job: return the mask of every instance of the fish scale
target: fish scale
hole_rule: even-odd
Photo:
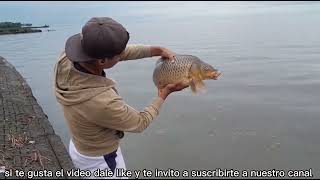
[[[197,92],[199,90],[204,89],[204,83],[201,81],[207,79],[211,79],[217,71],[210,65],[202,61],[198,57],[191,55],[177,55],[174,62],[160,58],[156,63],[156,66],[153,73],[153,81],[156,87],[161,88],[165,87],[168,84],[174,84],[182,82],[188,82],[190,85],[193,92]]]
[[[179,55],[175,57],[177,58],[174,62],[166,61],[161,58],[158,61],[154,72],[153,77],[154,82],[157,87],[162,87],[170,83],[176,83],[184,79],[188,79],[189,73],[189,71],[193,62],[197,60],[198,59],[193,56],[189,55]]]

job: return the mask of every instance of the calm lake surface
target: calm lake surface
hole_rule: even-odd
[[[221,70],[223,74],[218,81],[207,81],[207,94],[192,95],[190,89],[170,95],[162,107],[160,114],[150,126],[141,134],[127,133],[121,144],[128,169],[149,169],[204,170],[223,169],[250,170],[254,169],[305,170],[312,168],[313,175],[319,177],[320,157],[320,39],[320,3],[316,2],[0,2],[0,21],[14,21],[39,25],[49,24],[54,31],[30,34],[8,35],[0,36],[0,54],[16,67],[26,79],[56,132],[67,146],[70,136],[60,107],[55,98],[53,91],[53,68],[69,36],[80,32],[82,25],[92,16],[109,16],[123,24],[129,30],[131,37],[129,43],[137,43],[163,46],[181,54],[193,54]],[[158,94],[152,82],[152,73],[157,57],[120,63],[105,73],[116,81],[119,92],[130,105],[141,111]]]

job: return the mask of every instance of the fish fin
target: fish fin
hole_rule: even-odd
[[[203,81],[198,79],[193,79],[191,83],[191,88],[192,92],[196,93],[200,92],[205,93],[207,92],[207,89]]]
[[[203,81],[202,80],[198,80],[200,81],[197,81],[196,86],[198,90],[197,91],[204,93],[208,92],[207,91],[207,89]]]
[[[157,60],[155,65],[157,66],[159,64],[163,62],[163,60],[161,58]]]
[[[195,81],[191,81],[190,86],[191,90],[193,93],[194,94],[198,93],[197,92],[196,86],[194,82]]]

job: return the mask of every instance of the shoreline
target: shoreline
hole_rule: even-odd
[[[74,169],[74,166],[69,156],[68,152],[61,139],[55,132],[47,116],[43,111],[37,100],[33,95],[30,87],[25,80],[15,68],[15,67],[2,57],[0,55],[0,71],[4,73],[0,73],[0,158],[0,170],[10,172],[14,172],[17,170],[26,172],[31,171],[38,171],[45,170],[53,172],[53,177],[56,177],[54,173],[63,169],[66,171]],[[21,178],[26,178],[26,176],[20,177],[15,176],[15,173],[11,174],[14,176],[5,177],[5,173],[0,173],[0,179],[5,178],[10,178],[14,177]],[[64,175],[63,178],[72,178]]]
[[[37,26],[33,26],[31,25],[33,24],[12,23],[14,22],[0,22],[0,35],[16,34],[20,34],[31,33],[43,32],[44,31],[40,29],[46,28],[49,28],[49,25]]]

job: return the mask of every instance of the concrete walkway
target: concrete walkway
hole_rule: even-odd
[[[47,117],[44,113],[34,97],[30,88],[24,79],[16,70],[12,65],[7,62],[4,58],[0,57],[0,175],[0,179],[10,179],[14,177],[21,178],[27,178],[33,176],[43,178],[71,178],[64,176],[60,176],[60,173],[55,174],[62,169],[65,171],[73,169],[74,167],[66,149],[59,136],[56,135]],[[4,170],[5,167],[6,173],[2,173]],[[23,172],[23,170],[25,175],[21,176]]]

